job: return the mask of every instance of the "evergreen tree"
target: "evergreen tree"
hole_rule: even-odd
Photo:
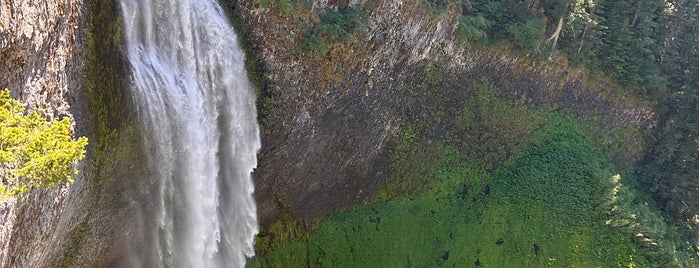
[[[696,196],[699,185],[699,117],[699,39],[699,0],[675,1],[675,5],[665,10],[664,24],[659,39],[663,43],[660,65],[663,75],[667,78],[668,86],[662,105],[664,111],[662,123],[656,135],[656,142],[639,170],[639,177],[649,184],[658,199],[663,202],[667,210],[676,216],[679,221],[699,226],[695,216],[699,214],[699,200]]]
[[[605,1],[601,3],[598,11],[602,13],[603,20],[601,22],[603,26],[601,45],[595,49],[595,53],[603,70],[607,71],[609,75],[626,85],[631,84],[630,75],[630,66],[629,59],[631,56],[630,45],[633,39],[633,35],[629,26],[630,6],[627,0],[619,1]]]
[[[25,108],[20,102],[11,98],[9,90],[0,91],[0,199],[14,197],[28,191],[34,187],[50,188],[60,184],[72,182],[73,168],[74,162],[84,157],[87,140],[84,136],[72,141],[72,130],[70,118],[65,118],[48,122],[36,112],[25,113]]]
[[[630,44],[631,51],[629,61],[629,72],[631,76],[632,85],[638,88],[641,95],[646,96],[657,95],[656,92],[660,93],[665,91],[666,83],[666,79],[660,75],[659,61],[662,50],[661,42],[658,41],[660,35],[659,31],[661,28],[659,24],[663,16],[665,1],[657,0],[636,0],[631,6],[633,11],[630,21],[630,26],[633,33],[633,40]]]

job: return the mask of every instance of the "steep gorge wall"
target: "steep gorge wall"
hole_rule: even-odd
[[[0,64],[0,85],[12,89],[12,96],[20,99],[29,105],[30,109],[39,111],[51,118],[71,115],[82,112],[75,105],[83,90],[82,83],[84,60],[86,49],[84,28],[83,1],[50,0],[29,0],[23,1],[1,0],[0,5],[0,56],[2,60]]]
[[[612,85],[589,83],[582,74],[550,69],[528,61],[492,52],[466,48],[454,40],[458,7],[451,7],[441,15],[425,9],[418,0],[396,1],[313,1],[308,9],[300,8],[288,14],[260,6],[257,0],[226,0],[245,26],[244,34],[263,67],[272,100],[265,108],[263,147],[255,176],[259,215],[263,224],[268,225],[289,215],[305,221],[368,201],[386,184],[390,166],[390,148],[405,124],[416,121],[438,122],[430,107],[441,107],[447,111],[464,101],[462,89],[474,79],[485,76],[501,89],[501,95],[537,107],[568,110],[580,116],[602,115],[611,126],[653,126],[652,109],[646,104],[616,93]],[[14,95],[52,116],[72,115],[76,120],[76,134],[91,136],[90,161],[81,164],[83,173],[69,189],[35,192],[21,200],[17,206],[7,205],[0,211],[4,224],[0,232],[3,266],[124,266],[125,255],[137,229],[129,219],[130,207],[148,203],[148,184],[139,184],[139,179],[147,172],[140,164],[139,130],[130,123],[129,101],[123,90],[123,61],[118,47],[120,25],[118,7],[114,1],[2,0],[1,85],[15,89]],[[328,53],[320,58],[297,53],[296,46],[317,19],[315,11],[349,5],[363,5],[368,16],[367,26],[352,41],[331,44]],[[436,67],[450,80],[437,88],[425,88],[426,76]],[[440,123],[429,123],[431,136],[440,137]],[[10,21],[9,16],[29,18]],[[93,28],[91,37],[85,32]]]
[[[583,73],[548,67],[527,60],[480,49],[468,49],[454,39],[460,7],[452,6],[440,13],[428,10],[420,1],[311,1],[310,7],[299,7],[287,13],[258,5],[258,1],[240,0],[230,4],[246,24],[246,34],[266,71],[272,101],[267,106],[260,163],[256,172],[259,213],[263,224],[270,224],[287,216],[304,221],[362,203],[370,199],[385,185],[390,168],[390,147],[407,122],[421,122],[428,127],[428,135],[438,139],[444,126],[453,115],[435,116],[434,109],[455,114],[466,99],[463,88],[484,76],[500,89],[500,95],[537,108],[568,111],[583,117],[601,116],[610,127],[626,126],[653,127],[652,106],[624,95],[617,87],[601,82],[590,82]],[[317,14],[323,10],[336,10],[347,5],[363,7],[368,17],[366,26],[350,42],[330,43],[328,53],[318,58],[300,53],[296,47],[317,20]],[[431,87],[425,87],[430,72],[437,68],[447,81]],[[642,148],[626,148],[630,158],[638,157]]]
[[[129,102],[124,90],[126,79],[123,56],[119,50],[121,21],[117,2],[109,0],[2,0],[0,43],[1,69],[0,86],[11,88],[13,96],[27,103],[29,108],[37,110],[51,118],[70,116],[75,119],[75,136],[88,136],[90,142],[86,159],[78,164],[79,174],[72,185],[50,190],[34,190],[22,198],[0,204],[0,267],[103,267],[124,266],[129,242],[134,232],[129,208],[135,204],[130,196],[142,197],[135,191],[148,190],[136,184],[145,172],[141,165],[140,134],[130,123]]]
[[[12,96],[21,100],[27,104],[29,109],[36,110],[50,118],[72,117],[78,121],[75,127],[75,135],[85,135],[86,109],[82,81],[86,48],[84,31],[83,1],[47,0],[1,0],[0,5],[0,87],[11,89]],[[50,250],[48,246],[55,237],[56,230],[65,227],[63,215],[71,214],[74,207],[76,198],[85,184],[81,175],[72,187],[60,187],[59,189],[35,191],[22,198],[15,205],[15,200],[5,201],[0,206],[0,267],[19,267],[34,263]],[[85,171],[86,165],[82,162],[77,169]]]

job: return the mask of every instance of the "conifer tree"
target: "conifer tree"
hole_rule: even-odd
[[[72,175],[77,172],[73,168],[73,164],[84,157],[88,138],[82,137],[76,140],[72,140],[72,133],[71,120],[66,117],[60,120],[48,121],[35,111],[25,114],[25,107],[18,101],[11,98],[9,90],[5,89],[0,92],[0,199],[15,197],[35,187],[50,188],[58,185],[72,182]]]

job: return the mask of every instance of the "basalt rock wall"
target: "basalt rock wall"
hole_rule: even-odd
[[[317,217],[362,204],[371,199],[386,185],[390,171],[390,150],[406,124],[421,122],[426,126],[428,136],[438,140],[450,118],[435,116],[431,107],[441,107],[447,112],[467,99],[463,90],[475,80],[485,77],[497,88],[500,96],[537,108],[566,111],[582,117],[599,117],[610,126],[654,127],[653,107],[626,95],[614,85],[600,80],[591,80],[584,74],[553,62],[546,64],[492,50],[468,48],[454,39],[461,6],[451,5],[440,11],[430,10],[419,0],[337,1],[295,1],[295,8],[288,12],[262,5],[256,0],[221,0],[238,22],[238,31],[257,67],[251,77],[262,77],[262,147],[255,176],[259,218],[263,225],[289,219],[309,222]],[[118,5],[113,0],[1,0],[0,58],[0,87],[12,88],[14,96],[50,117],[72,116],[76,120],[75,133],[91,138],[88,158],[77,166],[82,172],[70,188],[34,192],[16,202],[9,202],[0,207],[0,267],[68,266],[73,267],[128,266],[127,247],[139,229],[129,220],[131,207],[148,204],[148,185],[139,179],[148,175],[143,164],[139,128],[133,124],[128,95],[124,90],[126,74],[123,56],[119,48],[121,32]],[[328,43],[328,52],[318,56],[299,52],[298,45],[319,21],[318,13],[338,10],[348,6],[361,8],[367,19],[350,40]],[[633,145],[626,153],[632,162],[644,148]],[[444,77],[438,84],[428,80],[435,70]]]
[[[465,99],[463,89],[475,80],[485,77],[498,88],[500,97],[515,100],[530,107],[565,111],[583,117],[601,117],[610,127],[625,126],[652,127],[654,123],[652,106],[625,95],[618,87],[600,80],[591,81],[583,72],[573,71],[562,63],[541,64],[529,59],[512,56],[489,49],[468,48],[455,39],[461,6],[451,4],[444,10],[436,11],[426,7],[422,1],[311,1],[305,4],[298,4],[290,11],[280,10],[273,6],[261,6],[258,1],[241,0],[228,3],[234,14],[242,18],[243,33],[255,53],[267,79],[267,93],[271,99],[264,108],[263,145],[256,180],[259,213],[263,223],[268,224],[290,215],[303,221],[360,204],[372,198],[385,184],[390,168],[390,148],[406,122],[421,122],[429,126],[428,135],[440,138],[440,124],[446,124],[450,118],[436,118],[429,113],[430,107],[457,108]],[[318,14],[340,10],[347,7],[361,8],[366,16],[366,26],[357,31],[350,41],[329,42],[327,53],[320,55],[304,54],[299,51],[299,44],[319,21]],[[445,79],[436,86],[426,87],[431,72],[436,69]],[[639,156],[643,148],[628,148],[631,161]]]

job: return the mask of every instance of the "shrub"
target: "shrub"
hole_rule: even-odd
[[[327,50],[327,45],[325,39],[321,38],[314,34],[311,34],[302,40],[298,46],[298,50],[303,53],[308,54],[312,54],[317,57],[319,57],[325,54]]]
[[[510,39],[514,44],[514,46],[520,49],[527,51],[537,49],[541,43],[544,37],[544,29],[542,23],[535,19],[531,19],[523,23],[515,23],[508,27],[507,31]]]
[[[320,23],[314,25],[309,33],[299,42],[298,47],[299,51],[303,53],[315,55],[317,57],[322,56],[327,50],[327,44],[334,42],[344,42],[351,41],[355,36],[358,30],[365,27],[365,16],[363,16],[363,9],[360,7],[346,7],[335,11],[327,11],[319,15]]]

